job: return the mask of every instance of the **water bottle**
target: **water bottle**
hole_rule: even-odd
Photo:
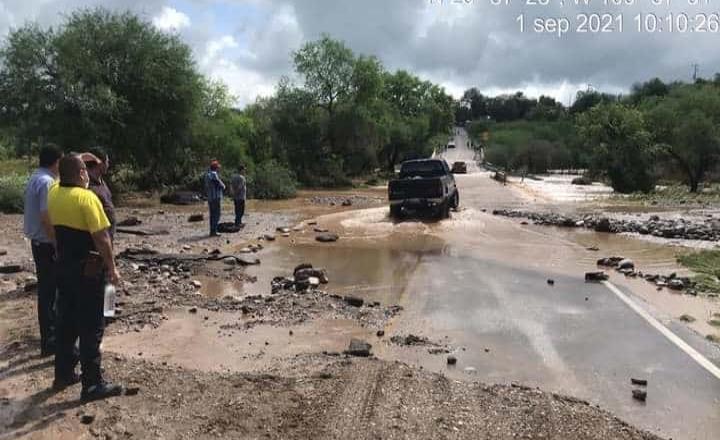
[[[114,318],[115,314],[116,290],[114,285],[109,283],[105,285],[104,294],[104,318]]]

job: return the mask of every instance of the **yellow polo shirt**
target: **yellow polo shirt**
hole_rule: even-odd
[[[48,212],[52,225],[56,227],[64,227],[92,234],[110,227],[110,223],[97,196],[92,191],[79,187],[64,187],[56,184],[48,192]]]

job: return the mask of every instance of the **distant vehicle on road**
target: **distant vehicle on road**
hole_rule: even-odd
[[[388,195],[390,206],[390,215],[394,218],[402,218],[404,210],[415,211],[424,211],[431,210],[437,219],[448,218],[450,209],[457,209],[459,205],[459,194],[454,177],[446,161],[442,159],[422,159],[402,162],[399,177],[389,182],[388,187]]]
[[[449,149],[452,148],[456,148],[456,146],[454,142],[450,142],[447,144],[447,148]]]
[[[467,172],[467,166],[465,162],[463,161],[457,161],[452,164],[451,172],[454,174],[466,174]]]

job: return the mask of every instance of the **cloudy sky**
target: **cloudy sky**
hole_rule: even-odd
[[[324,32],[342,40],[357,53],[377,56],[388,69],[406,69],[442,85],[458,98],[466,88],[473,86],[490,95],[520,90],[529,95],[549,94],[565,103],[579,90],[589,87],[611,92],[623,92],[635,82],[658,76],[665,80],[690,80],[695,62],[699,65],[699,75],[708,77],[720,71],[720,57],[717,13],[720,9],[720,0],[143,0],[0,0],[0,36],[28,21],[35,21],[43,25],[56,25],[75,8],[103,5],[108,8],[136,12],[162,30],[177,33],[193,48],[198,65],[205,74],[225,81],[241,105],[254,101],[257,96],[271,94],[281,75],[292,75],[290,55],[305,42],[316,39]],[[578,14],[609,13],[612,18],[599,21],[607,32],[592,32],[592,26],[580,27],[586,20]],[[534,20],[553,26],[553,19],[567,18],[568,32],[539,32]],[[644,27],[657,29],[655,33],[637,32],[639,13]],[[596,16],[587,21],[598,31]],[[525,31],[520,30],[521,13]]]

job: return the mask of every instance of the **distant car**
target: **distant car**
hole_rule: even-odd
[[[449,142],[447,145],[447,149],[454,148],[456,147],[454,142]]]
[[[463,161],[457,161],[453,163],[451,171],[454,174],[466,174],[467,172],[467,166],[465,162]]]

